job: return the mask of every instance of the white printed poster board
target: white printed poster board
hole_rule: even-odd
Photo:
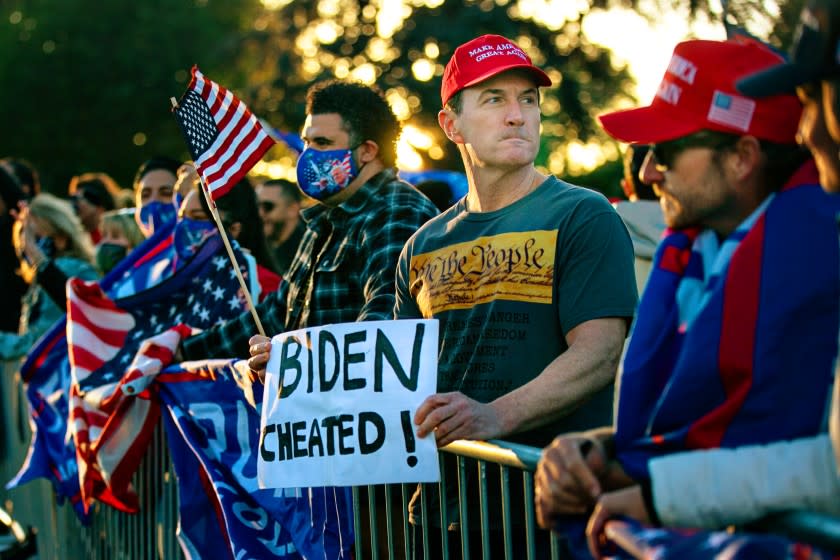
[[[434,435],[418,439],[413,419],[416,410],[426,397],[435,393],[437,380],[438,320],[400,320],[340,324],[298,330],[273,337],[270,358],[267,366],[262,409],[260,447],[258,457],[258,480],[261,488],[277,488],[362,485],[388,483],[435,482],[439,480],[439,461]]]

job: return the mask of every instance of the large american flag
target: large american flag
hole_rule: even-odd
[[[193,158],[197,170],[214,200],[226,194],[261,158],[274,143],[259,121],[244,104],[228,90],[204,76],[197,67],[193,65],[191,82],[174,112]]]
[[[170,363],[180,340],[192,331],[187,327],[206,328],[242,313],[244,302],[234,271],[225,255],[219,234],[206,239],[193,255],[163,281],[135,295],[117,299],[109,298],[100,285],[72,279],[68,283],[67,336],[71,375],[69,412],[70,430],[75,444],[82,499],[86,510],[97,499],[123,511],[137,511],[137,500],[130,486],[130,478],[139,463],[160,413],[159,402],[145,388],[162,367]]]

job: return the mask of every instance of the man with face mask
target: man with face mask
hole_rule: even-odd
[[[314,85],[307,94],[306,115],[302,136],[306,146],[297,163],[298,187],[319,203],[301,212],[306,228],[298,251],[278,289],[257,306],[257,311],[268,336],[300,328],[355,321],[392,319],[395,300],[394,275],[399,254],[406,241],[420,226],[438,212],[430,200],[397,177],[395,165],[399,123],[380,92],[362,84],[331,81]],[[268,357],[269,338],[255,336],[249,346],[249,334],[256,330],[250,314],[246,313],[238,318],[188,339],[181,346],[186,359],[241,356],[252,352],[251,368],[262,374]]]
[[[135,204],[135,218],[144,236],[149,237],[164,225],[175,221],[178,209],[181,202],[181,196],[175,189],[178,171],[182,163],[167,157],[156,156],[143,163],[138,170],[134,180]]]
[[[437,209],[427,197],[397,177],[395,166],[397,141],[400,125],[381,92],[363,84],[329,81],[313,85],[307,94],[306,117],[302,133],[305,148],[297,163],[297,182],[301,191],[319,202],[301,212],[306,228],[298,250],[278,289],[257,305],[256,310],[268,336],[300,328],[358,321],[392,319],[395,302],[395,273],[398,257],[408,238],[424,223],[438,213]],[[251,355],[250,368],[263,378],[270,348],[270,338],[258,335],[247,337],[256,330],[249,312],[188,339],[181,344],[181,354],[187,359]],[[323,504],[326,509],[338,511],[349,506],[349,488],[302,489],[311,504]],[[321,534],[313,524],[313,535],[305,535],[304,542],[323,542],[324,547],[340,546],[345,551],[353,544],[341,540],[340,531]]]

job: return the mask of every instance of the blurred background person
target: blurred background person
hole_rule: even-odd
[[[51,264],[57,267],[65,277],[79,277],[85,280],[97,279],[98,275],[93,265],[93,248],[89,238],[75,214],[70,203],[47,193],[42,193],[33,198],[27,207],[20,212],[13,228],[13,238],[20,265],[20,273],[29,286],[23,297],[19,328],[16,333],[0,332],[0,359],[6,360],[18,358],[26,354],[37,339],[53,324],[63,316],[66,305],[59,305],[53,298],[64,300],[63,283],[55,289],[45,287],[38,275],[39,271]]]
[[[95,247],[95,261],[98,269],[103,275],[107,273],[145,239],[134,218],[134,208],[125,208],[110,211],[103,214],[101,227],[102,235],[100,242]]]
[[[25,199],[25,193],[10,167],[4,164],[0,164],[0,292],[2,299],[2,312],[0,312],[0,332],[16,333],[19,327],[22,298],[27,288],[27,284],[17,272],[19,265],[13,242],[13,231],[14,219],[13,212],[17,210],[20,202]]]
[[[141,230],[146,237],[150,237],[155,230],[160,228],[164,225],[175,221],[181,201],[180,197],[176,195],[174,188],[181,162],[164,156],[156,156],[143,163],[139,168],[134,178],[135,218]]]
[[[114,197],[115,205],[115,209],[133,209],[135,204],[135,197],[133,189],[129,188],[121,188],[119,194]]]
[[[68,187],[68,192],[72,200],[73,207],[83,226],[90,236],[93,243],[98,245],[102,236],[100,228],[101,220],[103,213],[116,209],[115,197],[119,196],[121,190],[117,183],[108,175],[104,173],[86,173],[72,178]]]
[[[40,177],[35,167],[25,159],[10,157],[0,159],[0,166],[5,167],[9,173],[15,176],[24,194],[24,198],[28,200],[40,193]]]
[[[651,269],[654,253],[665,228],[662,210],[653,186],[643,183],[640,178],[640,171],[649,151],[649,145],[639,145],[629,144],[625,152],[623,162],[623,177],[620,184],[627,199],[613,204],[631,236],[634,252],[634,264],[636,281],[638,292],[641,296]]]
[[[296,252],[305,231],[305,227],[300,214],[303,196],[299,188],[292,182],[281,179],[270,179],[258,185],[256,192],[258,200],[260,218],[262,219],[264,235],[272,251],[277,267],[277,271],[282,275],[286,273]]]

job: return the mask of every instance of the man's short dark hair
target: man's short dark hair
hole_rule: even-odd
[[[462,94],[464,90],[460,90],[451,96],[449,100],[446,104],[446,108],[452,110],[456,115],[460,115],[462,110],[463,104]]]
[[[133,184],[135,192],[137,190],[140,182],[145,175],[156,170],[163,170],[171,172],[177,179],[178,170],[183,163],[167,156],[155,156],[141,164],[135,176]]]
[[[396,162],[396,143],[400,133],[400,124],[380,90],[374,86],[370,86],[360,83],[331,80],[313,85],[307,93],[306,113],[310,115],[335,113],[340,115],[350,137],[351,146],[357,145],[366,140],[373,140],[379,146],[379,157],[387,167],[394,167]]]
[[[284,179],[270,179],[262,183],[262,186],[269,187],[278,188],[283,196],[288,200],[299,203],[302,201],[302,194],[299,188],[293,183]]]

